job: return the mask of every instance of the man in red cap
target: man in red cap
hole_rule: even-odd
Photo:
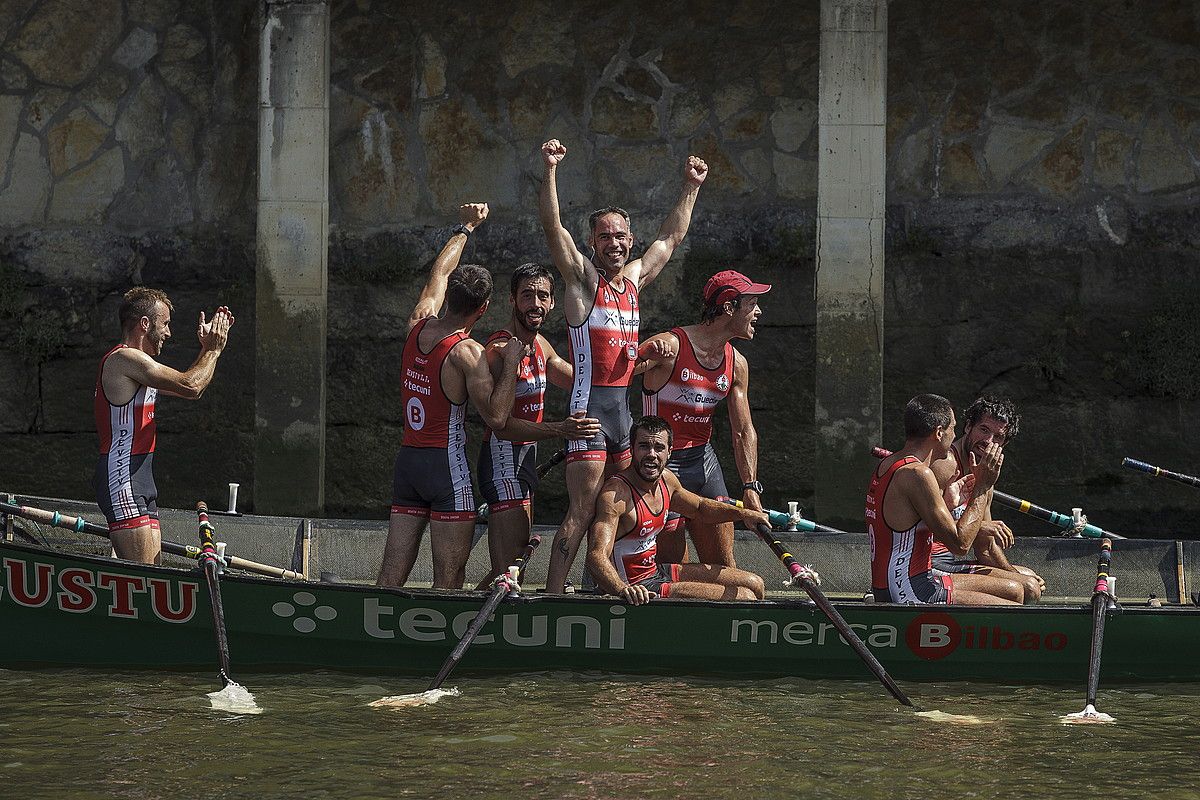
[[[650,338],[641,346],[647,367],[643,377],[643,412],[665,418],[672,428],[675,444],[668,466],[686,490],[707,498],[729,495],[723,474],[711,443],[712,418],[716,405],[727,396],[735,462],[741,482],[741,496],[746,507],[760,512],[763,486],[757,479],[757,435],[752,421],[748,397],[748,366],[745,358],[731,346],[732,339],[753,339],[757,320],[763,312],[758,299],[772,288],[733,270],[725,270],[710,277],[704,288],[701,321],[697,324],[678,327]],[[706,523],[694,519],[687,522],[700,562],[734,567],[732,522]],[[672,514],[657,541],[661,562],[681,563],[686,554],[682,517]],[[656,355],[665,351],[673,355]]]

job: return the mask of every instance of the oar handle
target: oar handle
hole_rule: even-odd
[[[1099,527],[1085,522],[1081,527],[1077,526],[1074,518],[1039,506],[1028,501],[1000,491],[993,489],[993,498],[998,501],[1021,512],[1055,525],[1064,530],[1078,530],[1081,535],[1090,538],[1108,537],[1114,539],[1122,539],[1126,537],[1106,531]],[[872,456],[881,459],[890,457],[894,452],[875,445],[872,449]]]
[[[1122,462],[1122,466],[1147,473],[1155,476],[1164,477],[1182,483],[1196,487],[1200,487],[1200,478],[1169,470],[1154,466],[1148,463],[1129,458],[1124,458]]]
[[[758,536],[769,545],[793,577],[793,582],[799,585],[833,624],[841,636],[855,651],[871,671],[897,701],[906,706],[913,707],[913,703],[898,686],[875,656],[866,646],[827,598],[810,576],[810,572],[797,562],[794,558],[773,535],[771,529],[766,524],[759,524],[753,527]]]

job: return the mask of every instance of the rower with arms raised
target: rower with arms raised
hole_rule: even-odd
[[[686,234],[699,189],[709,169],[701,159],[691,155],[685,164],[683,189],[677,203],[640,259],[628,260],[634,244],[627,212],[612,206],[591,213],[587,243],[593,257],[583,256],[561,223],[555,174],[568,149],[554,138],[542,146],[545,175],[539,195],[539,214],[553,262],[564,280],[564,309],[569,328],[573,381],[570,400],[570,413],[601,420],[602,432],[592,439],[571,441],[567,449],[566,480],[570,499],[569,510],[557,533],[550,557],[547,591],[561,593],[576,553],[592,517],[597,491],[605,478],[629,464],[629,426],[628,386],[638,358],[639,294],[662,270]]]
[[[156,442],[155,408],[158,392],[188,399],[199,399],[214,378],[217,361],[222,353],[235,318],[225,305],[218,308],[209,322],[201,310],[197,330],[201,351],[190,368],[182,373],[156,361],[170,335],[172,304],[164,291],[137,286],[125,293],[119,312],[123,340],[104,355],[99,366],[94,397],[94,411],[101,452],[93,480],[98,504],[107,519],[115,555],[123,559],[148,563],[159,563],[161,540],[152,465]]]
[[[487,312],[492,290],[491,274],[479,265],[458,265],[469,234],[488,217],[487,204],[467,204],[460,208],[460,221],[432,266],[431,274],[408,321],[401,366],[405,426],[402,444],[396,457],[389,531],[378,580],[380,586],[400,587],[408,580],[427,522],[430,526],[434,588],[462,588],[475,522],[475,503],[466,451],[465,413],[468,396],[490,429],[503,429],[513,406],[517,367],[527,352],[522,340],[511,338],[498,347],[502,366],[495,381],[481,345],[469,337],[472,326]],[[432,316],[444,305],[443,317]]]

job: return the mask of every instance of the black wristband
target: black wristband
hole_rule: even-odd
[[[764,492],[764,488],[761,482],[756,480],[754,481],[743,483],[743,491],[750,490],[755,492],[761,496]]]
[[[460,223],[460,224],[455,225],[452,229],[451,235],[463,234],[469,237],[472,232],[466,225]]]

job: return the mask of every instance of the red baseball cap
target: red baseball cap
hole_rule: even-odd
[[[705,285],[703,295],[706,306],[713,306],[733,299],[740,295],[760,295],[769,292],[772,286],[768,284],[755,283],[743,274],[734,270],[724,270],[712,276]]]

